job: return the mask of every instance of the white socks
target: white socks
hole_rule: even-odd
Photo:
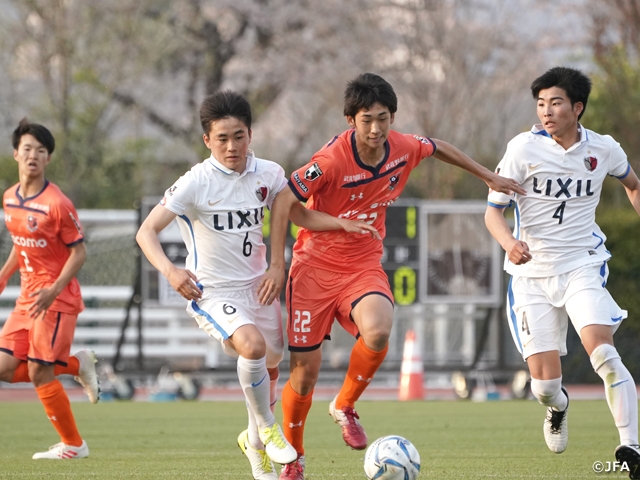
[[[237,364],[237,370],[239,381],[244,393],[248,407],[253,414],[258,428],[260,429],[271,426],[275,423],[275,418],[270,407],[270,381],[268,372],[266,366],[266,357],[256,360],[250,360],[239,356]],[[251,427],[251,420],[250,418],[249,425]],[[248,433],[251,435],[251,428]]]
[[[619,431],[621,445],[629,445],[638,444],[638,403],[636,385],[631,375],[622,362],[618,353],[614,346],[607,344],[602,344],[593,351],[590,358],[593,367],[596,372],[604,381],[605,391],[608,404],[614,418],[615,424]]]
[[[565,394],[561,391],[562,383],[562,377],[550,380],[540,380],[533,378],[531,380],[531,389],[533,394],[540,403],[557,411],[563,411],[567,408],[568,400]]]
[[[264,449],[264,443],[260,440],[258,432],[258,426],[254,415],[248,403],[246,405],[248,412],[248,440],[251,446],[256,449]],[[273,414],[277,401],[277,385],[279,377],[275,377],[277,378],[270,380],[270,409]]]

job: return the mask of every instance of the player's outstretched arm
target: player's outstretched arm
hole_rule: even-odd
[[[517,193],[521,195],[526,195],[526,191],[518,183],[512,179],[503,177],[493,172],[476,162],[470,157],[452,145],[444,141],[436,139],[432,139],[437,148],[434,157],[439,160],[444,162],[461,168],[473,174],[485,182],[492,190],[507,194]]]
[[[524,242],[516,239],[511,232],[504,216],[504,209],[496,208],[488,205],[485,214],[485,223],[489,231],[496,240],[500,244],[507,254],[510,261],[514,264],[519,265],[524,264],[530,261],[532,257],[529,251],[528,245]]]
[[[16,252],[13,246],[8,257],[3,266],[0,270],[0,294],[6,287],[6,285],[11,276],[18,270],[19,266]]]
[[[639,216],[640,214],[640,181],[637,176],[633,169],[630,169],[629,173],[624,179],[620,180],[624,187],[630,201]]]
[[[165,254],[158,237],[159,232],[165,228],[175,219],[176,215],[161,205],[157,205],[150,213],[140,227],[136,235],[136,240],[149,262],[165,276],[174,290],[188,300],[196,300],[200,298],[202,293],[196,284],[197,279],[194,273],[188,270],[179,268],[174,265]]]
[[[49,287],[32,292],[28,297],[34,298],[34,302],[29,308],[29,313],[30,317],[37,317],[47,311],[55,299],[75,276],[85,262],[87,256],[84,242],[80,242],[69,248],[69,256],[66,261],[57,278]]]

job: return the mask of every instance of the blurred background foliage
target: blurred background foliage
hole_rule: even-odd
[[[58,144],[47,177],[61,186],[79,208],[130,208],[143,195],[160,195],[182,173],[206,156],[197,107],[208,93],[227,87],[245,94],[252,103],[254,118],[252,147],[260,157],[276,160],[289,172],[306,162],[322,145],[347,127],[342,114],[342,92],[347,81],[363,71],[377,72],[393,84],[400,100],[395,129],[447,140],[493,170],[511,137],[535,124],[535,106],[529,91],[530,82],[545,70],[559,64],[581,67],[595,82],[583,124],[596,131],[612,135],[623,145],[636,172],[640,171],[640,0],[568,0],[560,3],[547,0],[329,0],[192,0],[181,2],[157,0],[0,0],[0,130],[0,188],[4,189],[18,181],[9,136],[22,116],[49,126]],[[616,339],[635,378],[640,379],[640,349],[636,348],[640,330],[640,224],[617,180],[606,183],[597,219],[609,238],[607,246],[613,253],[609,286],[614,298],[631,313]],[[413,174],[403,196],[439,199],[483,199],[487,188],[475,178],[440,162],[427,159]],[[565,360],[567,378],[594,378],[584,352],[576,348]]]

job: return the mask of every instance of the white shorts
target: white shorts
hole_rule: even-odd
[[[562,356],[567,354],[566,339],[569,317],[578,335],[586,325],[611,325],[614,333],[623,319],[627,317],[627,312],[619,307],[605,287],[608,274],[607,263],[602,264],[591,264],[557,276],[541,278],[513,277],[509,283],[507,299],[507,313],[509,326],[516,346],[525,359],[534,354],[557,350]]]
[[[258,300],[257,291],[257,284],[241,290],[222,291],[206,288],[201,300],[188,302],[187,311],[197,322],[200,328],[221,342],[225,354],[235,357],[239,356],[228,339],[239,327],[248,324],[252,324],[256,326],[263,336],[266,344],[266,362],[268,368],[276,368],[282,360],[284,353],[284,343],[280,303],[278,299],[270,305],[261,305]]]

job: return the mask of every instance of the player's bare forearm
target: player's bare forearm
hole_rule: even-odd
[[[277,194],[272,205],[271,211],[270,240],[271,249],[270,268],[278,268],[284,270],[285,263],[284,254],[285,245],[288,223],[288,221],[292,212],[299,212],[299,208],[304,208],[299,202],[289,187],[285,187],[282,191]],[[294,218],[297,215],[293,213]]]
[[[640,216],[640,181],[637,176],[635,172],[631,169],[628,174],[621,182],[624,186],[626,192],[631,204]]]
[[[503,209],[487,206],[485,214],[485,225],[491,234],[506,252],[509,259],[513,264],[520,265],[526,263],[532,258],[527,244],[515,238],[510,230],[504,215]]]
[[[463,169],[474,175],[484,181],[490,189],[499,192],[508,194],[517,193],[522,195],[526,195],[526,191],[518,183],[512,179],[500,176],[476,162],[470,157],[452,145],[444,141],[436,139],[432,139],[437,148],[434,157],[439,160]]]
[[[160,205],[157,205],[150,213],[140,227],[136,235],[136,240],[142,251],[151,264],[157,269],[167,278],[173,267],[175,267],[166,255],[159,241],[159,233],[172,222],[176,215]]]
[[[13,274],[18,270],[19,266],[16,250],[13,246],[3,266],[0,270],[0,294],[4,289],[8,281]]]

